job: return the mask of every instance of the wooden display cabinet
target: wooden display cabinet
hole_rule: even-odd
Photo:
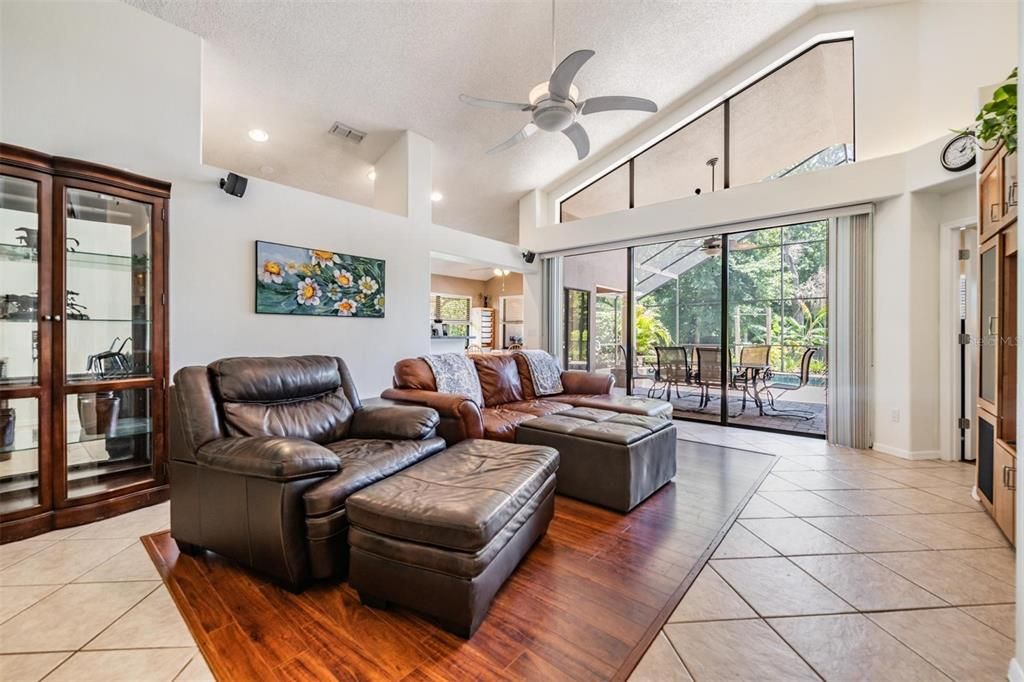
[[[120,170],[0,143],[0,542],[12,541],[54,529],[86,523],[167,499],[166,455],[167,345],[167,208],[171,185]]]
[[[1018,274],[1017,181],[1017,157],[1001,148],[991,154],[979,175],[978,197],[979,219],[979,344],[976,407],[976,491],[983,505],[1009,540],[1014,543],[1017,409],[1017,296]]]

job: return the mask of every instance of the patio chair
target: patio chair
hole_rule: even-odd
[[[804,351],[801,359],[799,376],[797,385],[786,382],[773,381],[762,385],[762,390],[767,397],[768,406],[776,414],[766,414],[766,416],[786,416],[806,421],[815,418],[816,412],[809,410],[792,409],[780,410],[774,405],[780,395],[803,388],[809,383],[810,375],[810,364],[813,357],[819,349],[815,347],[807,347]]]
[[[671,398],[672,387],[675,386],[676,398],[682,398],[679,389],[680,384],[690,384],[692,375],[690,347],[686,346],[675,346],[673,347],[655,347],[656,359],[656,365],[653,384],[648,392],[648,398],[654,398],[656,391],[659,398],[664,392],[667,400]],[[663,385],[659,390],[659,384]]]
[[[712,387],[721,387],[723,379],[721,350],[717,347],[697,347],[697,370],[693,378],[701,389],[700,408],[706,407],[712,399],[711,392]]]

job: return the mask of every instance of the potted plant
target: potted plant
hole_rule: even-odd
[[[1006,81],[995,90],[990,100],[981,107],[973,125],[963,130],[953,131],[972,136],[981,148],[987,150],[993,149],[1001,143],[1005,145],[1009,154],[1015,153],[1017,145],[1017,90],[1018,68],[1014,68]]]

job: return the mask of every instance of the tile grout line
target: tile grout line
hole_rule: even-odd
[[[983,625],[988,629],[1004,637],[998,630],[963,610],[975,606],[1006,606],[1015,602],[996,602],[977,604],[953,604],[899,572],[881,563],[875,556],[883,554],[893,554],[907,552],[941,552],[959,565],[987,576],[1005,585],[1006,581],[989,571],[972,565],[958,556],[944,554],[954,552],[964,552],[1007,549],[1005,542],[989,547],[940,549],[921,541],[917,540],[873,517],[890,516],[922,517],[955,514],[979,513],[981,511],[961,504],[964,510],[929,512],[908,508],[906,514],[863,514],[827,498],[818,491],[803,488],[800,484],[788,480],[783,471],[777,473],[775,466],[786,459],[783,455],[772,468],[767,476],[776,476],[787,483],[795,486],[802,490],[780,491],[762,491],[760,487],[751,498],[751,502],[757,497],[781,509],[792,516],[782,517],[764,517],[770,519],[787,518],[797,518],[853,551],[849,553],[785,554],[778,552],[782,556],[774,558],[784,558],[794,567],[837,598],[841,602],[849,605],[853,609],[852,613],[868,619],[877,627],[944,677],[949,677],[945,672],[929,659],[891,632],[878,624],[869,614],[895,612],[938,610],[957,610]],[[912,607],[862,610],[846,601],[815,576],[802,569],[791,557],[810,556],[855,556],[864,555],[880,567],[939,600],[943,605],[924,607]],[[908,541],[922,546],[922,549],[882,551],[861,551],[848,545],[840,538],[823,528],[819,528],[807,520],[814,518],[863,518]],[[821,499],[850,511],[852,515],[846,516],[829,515],[825,516],[801,515],[793,512],[785,506],[760,493],[765,492],[802,492],[809,492]],[[769,618],[763,615],[721,574],[716,571],[713,563],[709,561],[705,567],[715,573],[743,603],[783,641],[802,660],[817,674],[821,674],[787,641],[785,637],[768,622]],[[903,506],[874,490],[901,490],[922,492],[936,499],[958,504],[955,500],[936,495],[921,487],[889,478],[881,473],[872,471],[868,474],[891,480],[900,487],[880,489],[849,488],[853,490],[872,493],[896,506]],[[996,543],[970,529],[954,525],[944,518],[937,518],[932,521],[977,539],[981,544]],[[780,550],[742,522],[746,520],[753,520],[759,517],[742,517],[742,511],[730,527],[729,532],[738,524],[758,540],[774,550]],[[683,621],[689,623],[714,622],[749,620],[744,618],[725,618],[699,621]],[[798,614],[777,617],[781,618],[802,618],[828,614]],[[949,482],[949,487],[968,488],[959,482],[947,479],[942,479]],[[751,557],[728,557],[714,560],[724,562]],[[842,475],[822,474],[853,485],[850,481],[843,481]],[[910,473],[917,469],[930,469],[939,467],[905,467]]]

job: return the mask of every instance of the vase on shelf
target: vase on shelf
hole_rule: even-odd
[[[119,414],[121,398],[108,391],[91,394],[78,394],[78,411],[83,432],[87,435],[106,435],[114,430]]]

